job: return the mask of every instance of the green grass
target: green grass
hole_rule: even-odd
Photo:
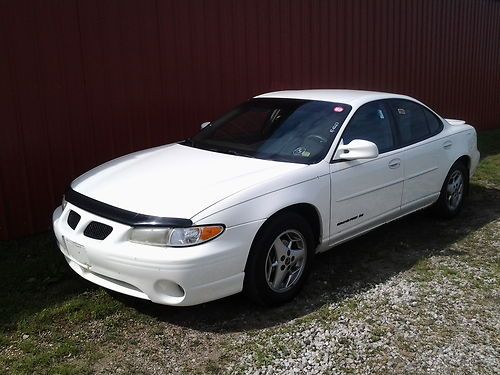
[[[487,131],[478,134],[478,147],[481,153],[481,163],[474,177],[473,182],[475,182],[486,187],[496,187],[500,186],[500,129]]]
[[[148,334],[164,346],[179,352],[185,350],[176,341],[162,335],[165,328],[153,314],[148,315],[112,297],[102,289],[84,281],[69,268],[59,250],[51,233],[45,233],[22,239],[0,242],[0,251],[2,258],[0,265],[0,362],[0,374],[80,374],[90,372],[96,361],[109,355],[109,348],[129,345],[136,347],[141,345],[141,332],[134,336],[131,322],[142,322],[144,326],[152,327]],[[471,200],[488,200],[498,196],[497,192],[500,187],[500,129],[479,133],[478,142],[482,160],[472,181],[473,186]],[[297,320],[298,324],[316,321],[320,324],[337,319],[340,313],[363,317],[362,307],[354,296],[346,298],[339,302],[339,308],[333,310],[323,307],[317,308],[313,314],[305,314]],[[425,283],[437,277],[460,280],[461,273],[450,267],[434,267],[425,257],[413,264],[412,270],[415,280]],[[269,363],[275,354],[265,346],[270,343],[281,351],[295,348],[285,348],[272,334],[263,336],[268,341],[255,343],[247,349],[256,352],[257,360],[263,364]],[[208,360],[206,368],[199,371],[218,372],[222,365],[213,360]],[[367,263],[381,259],[385,254],[376,252],[366,255]],[[409,246],[400,243],[394,253],[409,251]],[[376,341],[384,334],[382,330],[372,332],[372,339]],[[266,320],[267,312],[257,312],[257,319]],[[491,270],[491,275],[498,275],[500,266],[496,264]],[[361,264],[358,269],[365,273],[370,270],[368,266]],[[203,317],[203,310],[197,310],[201,321]],[[482,232],[494,238],[495,234],[487,234],[487,228]],[[477,239],[470,239],[472,247]],[[193,345],[197,342],[195,338],[190,339]],[[323,288],[328,292],[329,284]],[[318,296],[320,300],[328,297]]]
[[[0,250],[4,258],[0,265],[0,282],[3,287],[0,291],[0,374],[29,374],[34,373],[77,374],[86,373],[95,359],[100,356],[100,342],[86,339],[85,332],[92,324],[99,323],[103,326],[102,340],[112,341],[116,339],[130,316],[129,310],[102,290],[84,281],[70,270],[57,247],[52,234],[46,233],[23,239],[0,242]]]
[[[473,178],[473,182],[474,182],[487,187],[500,186],[500,154],[486,156],[481,162],[480,167],[477,171]]]

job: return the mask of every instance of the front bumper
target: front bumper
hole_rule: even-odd
[[[58,207],[53,213],[53,226],[59,247],[71,268],[82,277],[96,284],[121,293],[149,300],[161,304],[185,306],[206,302],[240,292],[243,286],[245,264],[252,241],[263,221],[257,221],[229,228],[219,237],[206,243],[186,248],[166,248],[133,243],[128,240],[131,227],[105,219],[67,203],[66,208]],[[103,240],[97,240],[84,235],[85,228],[93,220],[113,227],[111,234]],[[67,221],[70,210],[79,214],[81,218],[74,230],[68,225]]]

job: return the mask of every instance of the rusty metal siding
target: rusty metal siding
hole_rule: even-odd
[[[50,1],[6,0],[0,3],[0,201],[0,239],[13,238],[49,228],[51,211],[59,203],[62,192],[72,179],[93,166],[128,152],[177,140],[194,133],[202,121],[209,120],[237,103],[262,92],[290,88],[357,88],[406,93],[424,101],[443,115],[465,119],[481,130],[500,126],[500,2],[490,0],[416,0],[403,2],[398,0],[239,0],[147,0],[54,0]]]

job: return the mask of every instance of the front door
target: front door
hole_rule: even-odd
[[[331,189],[331,209],[330,232],[332,236],[331,243],[335,243],[340,239],[349,237],[359,231],[378,224],[390,215],[396,215],[400,210],[403,187],[403,162],[400,150],[397,149],[393,120],[385,103],[381,101],[375,101],[364,105],[358,109],[343,132],[341,139],[341,144],[347,144],[356,139],[360,139],[370,141],[376,144],[379,150],[379,157],[372,159],[363,159],[348,161],[342,161],[336,154],[330,167]]]

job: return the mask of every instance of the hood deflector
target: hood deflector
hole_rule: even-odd
[[[65,194],[66,201],[84,210],[107,219],[123,224],[135,227],[138,226],[161,227],[189,227],[193,224],[190,219],[162,217],[137,213],[112,206],[94,199],[86,196],[76,191],[69,187]]]

